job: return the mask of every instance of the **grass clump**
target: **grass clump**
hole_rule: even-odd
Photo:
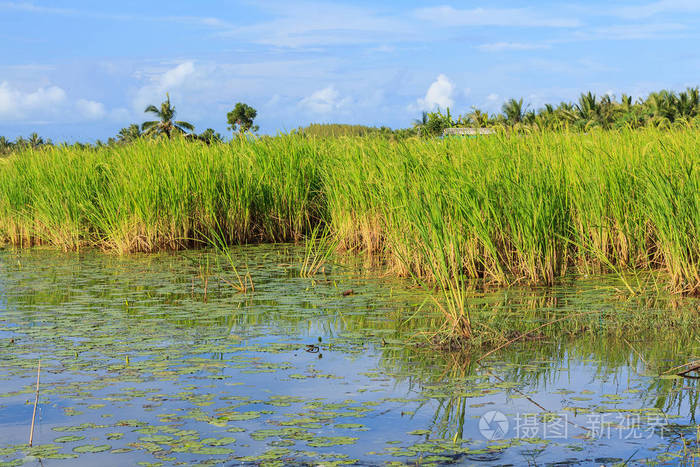
[[[380,137],[313,138],[295,135],[246,140],[208,146],[177,140],[139,141],[131,145],[91,150],[59,147],[16,154],[0,165],[0,237],[15,245],[47,244],[66,249],[97,247],[122,253],[191,247],[214,237],[227,244],[298,241],[308,235],[332,235],[340,248],[366,253],[395,271],[443,291],[439,302],[452,328],[470,336],[472,324],[464,307],[464,286],[473,281],[501,284],[551,284],[568,272],[591,274],[608,271],[663,271],[673,291],[700,295],[700,130],[690,128],[596,131],[586,134],[562,132],[503,133],[483,138],[435,140],[408,139],[396,141]]]
[[[229,144],[210,147],[181,140],[138,141],[131,145],[97,150],[77,150],[58,147],[35,152],[29,151],[13,157],[0,173],[0,231],[5,239],[17,245],[47,244],[66,249],[96,247],[122,252],[149,251],[184,248],[221,236],[227,243],[298,241],[318,218],[321,165],[308,143],[286,139],[269,139],[251,144],[238,140]]]

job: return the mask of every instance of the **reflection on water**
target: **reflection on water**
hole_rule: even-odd
[[[353,267],[336,265],[329,273],[311,280],[298,277],[300,251],[292,246],[239,248],[237,269],[250,271],[256,293],[242,295],[225,282],[234,275],[213,253],[192,252],[123,258],[95,253],[65,254],[44,251],[0,252],[0,465],[17,465],[27,462],[118,465],[144,463],[306,465],[461,464],[636,464],[646,460],[670,464],[698,462],[698,381],[658,374],[700,354],[692,313],[671,309],[666,302],[640,308],[637,302],[621,302],[612,289],[593,282],[568,283],[546,290],[521,289],[493,292],[476,291],[470,305],[486,326],[530,330],[562,313],[600,310],[602,314],[546,328],[532,340],[479,360],[480,354],[446,354],[405,342],[439,325],[439,317],[415,312],[427,297],[401,281],[359,274]],[[34,449],[27,448],[37,362],[42,359],[41,391]]]

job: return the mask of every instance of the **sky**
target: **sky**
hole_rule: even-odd
[[[515,1],[385,0],[381,1],[175,0],[106,0],[0,1],[0,135],[12,138],[35,131],[56,141],[93,141],[115,135],[123,127],[148,120],[144,107],[162,102],[168,92],[180,118],[194,124],[199,132],[209,127],[227,135],[226,114],[239,101],[256,107],[261,133],[274,134],[312,123],[345,123],[407,127],[425,110],[450,107],[454,114],[468,113],[473,107],[496,113],[507,98],[523,98],[534,110],[548,103],[575,100],[582,91],[640,97],[659,89],[679,90],[700,85],[700,0],[546,1]]]

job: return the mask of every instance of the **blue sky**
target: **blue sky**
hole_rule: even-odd
[[[522,97],[536,109],[546,103],[574,100],[583,91],[641,96],[662,88],[680,89],[700,85],[700,0],[550,1],[341,1],[125,0],[115,2],[87,0],[22,2],[0,0],[0,135],[14,137],[36,131],[55,140],[93,140],[112,136],[123,126],[144,121],[145,105],[161,103],[168,91],[181,119],[194,123],[199,132],[210,126],[226,134],[226,114],[239,100],[258,108],[261,131],[272,134],[312,122],[335,122],[406,127],[425,109],[449,105],[455,113],[465,113],[473,106],[495,113],[507,97]]]

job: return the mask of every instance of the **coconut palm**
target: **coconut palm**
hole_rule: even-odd
[[[28,140],[27,139],[27,144],[31,147],[35,149],[45,145],[52,145],[51,140],[45,140],[41,137],[36,132],[32,132],[34,133],[31,133]]]
[[[132,124],[128,127],[122,128],[119,132],[117,136],[117,140],[121,143],[127,143],[135,141],[139,139],[142,135],[140,127],[136,124]]]
[[[149,105],[144,112],[154,114],[160,120],[144,122],[141,127],[144,135],[165,134],[169,139],[173,133],[187,133],[187,130],[194,131],[194,125],[184,121],[174,121],[176,113],[175,107],[171,105],[169,94],[166,94],[166,100],[161,104],[160,109],[153,105]]]
[[[644,103],[644,105],[649,115],[649,122],[655,126],[667,127],[675,120],[677,113],[675,100],[677,99],[674,94],[666,90],[664,90],[657,92],[651,92]]]
[[[427,111],[423,111],[420,119],[414,119],[413,124],[413,128],[418,129],[416,130],[421,131],[427,124],[429,120],[429,115]]]
[[[700,90],[697,88],[689,88],[685,91],[681,92],[676,96],[675,103],[676,111],[681,117],[690,118],[695,117],[700,109]]]
[[[511,99],[504,103],[502,107],[502,111],[508,123],[513,124],[522,122],[526,114],[527,109],[529,105],[523,105],[523,100],[522,98],[519,100]]]
[[[617,116],[622,110],[620,106],[613,100],[612,96],[606,94],[600,101],[598,108],[598,112],[597,119],[601,126],[606,129],[610,129],[615,121]]]
[[[599,104],[597,96],[589,91],[588,93],[580,95],[578,102],[575,106],[580,119],[589,122],[595,122],[597,119],[599,108],[598,109]]]
[[[468,117],[472,124],[478,127],[487,127],[489,124],[489,117],[488,113],[484,112],[478,108],[473,106],[472,111],[468,116]]]

